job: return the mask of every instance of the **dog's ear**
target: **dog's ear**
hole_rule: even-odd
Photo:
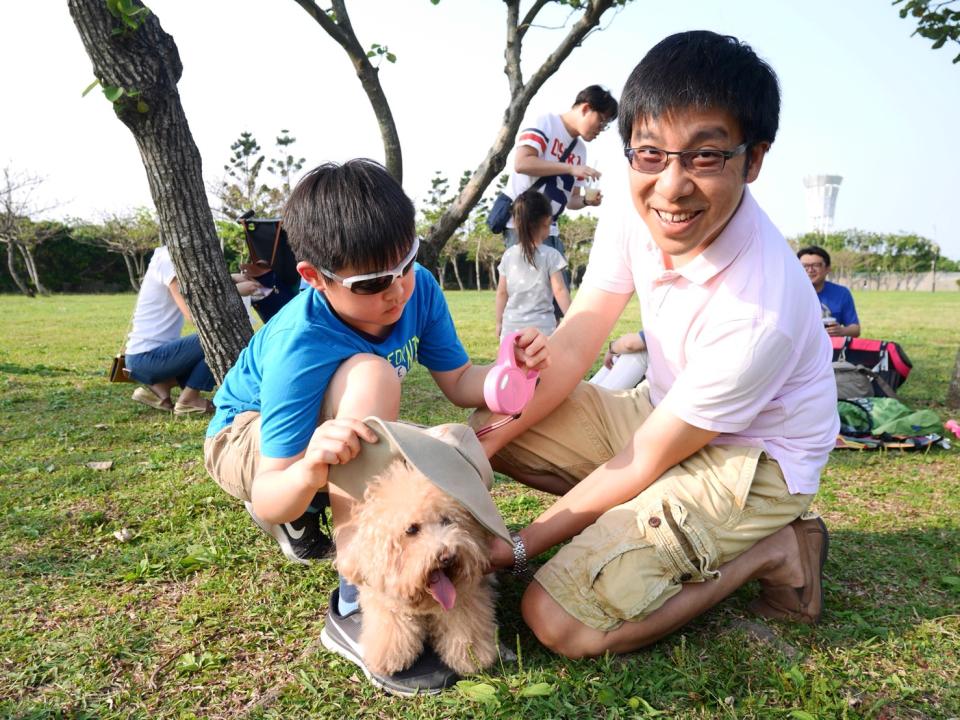
[[[336,529],[334,533],[337,549],[335,563],[338,572],[349,582],[356,585],[365,583],[362,573],[362,560],[358,557],[361,552],[363,542],[357,542],[358,528],[355,523],[348,523]]]

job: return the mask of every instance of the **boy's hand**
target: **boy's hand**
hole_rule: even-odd
[[[310,475],[318,490],[326,485],[329,466],[333,464],[344,464],[356,457],[360,450],[360,439],[373,443],[378,441],[378,435],[361,420],[352,418],[338,418],[325,421],[313,433],[302,460],[304,468]]]
[[[515,355],[518,366],[525,367],[529,370],[541,371],[550,366],[549,351],[547,344],[547,336],[535,328],[529,327],[521,331],[515,342]]]

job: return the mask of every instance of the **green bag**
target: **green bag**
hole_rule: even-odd
[[[915,437],[939,432],[942,425],[937,414],[929,409],[913,411],[901,402],[893,398],[870,397],[838,401],[838,407],[841,423],[841,435],[872,435],[878,437],[886,435],[905,437]]]

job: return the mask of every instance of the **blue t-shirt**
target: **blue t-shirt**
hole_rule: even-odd
[[[817,293],[819,302],[827,308],[840,325],[860,324],[851,292],[847,287],[826,281],[821,291]]]
[[[263,456],[278,458],[292,457],[305,449],[316,427],[322,403],[329,381],[343,361],[359,353],[369,353],[385,358],[397,369],[398,376],[403,379],[415,359],[430,370],[443,372],[456,369],[467,363],[469,358],[457,336],[445,299],[436,280],[428,270],[416,263],[414,292],[388,336],[382,340],[376,340],[344,323],[329,306],[323,294],[311,288],[297,295],[253,337],[226,376],[214,399],[217,410],[208,427],[207,436],[212,436],[231,423],[236,415],[246,411],[261,412],[260,449]]]

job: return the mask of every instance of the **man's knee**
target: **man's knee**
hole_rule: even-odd
[[[521,611],[523,619],[543,645],[555,653],[573,659],[595,656],[603,653],[602,642],[604,633],[588,627],[565,611],[543,588],[540,584],[534,581],[528,587],[523,596],[521,603]]]

